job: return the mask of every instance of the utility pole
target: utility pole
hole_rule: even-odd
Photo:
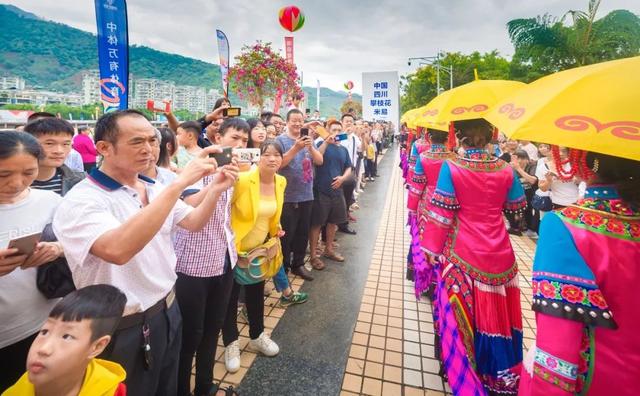
[[[450,89],[454,88],[453,87],[453,66],[442,66],[440,59],[440,52],[437,56],[418,57],[413,57],[408,59],[408,65],[411,66],[413,60],[419,60],[419,66],[426,65],[430,65],[435,67],[436,71],[437,95],[441,93],[442,88],[441,87],[440,71],[443,70],[449,74]]]

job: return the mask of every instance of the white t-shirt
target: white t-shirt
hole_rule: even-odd
[[[166,296],[173,288],[177,277],[175,271],[177,261],[171,237],[172,232],[179,222],[187,216],[192,208],[179,199],[154,238],[125,265],[114,265],[90,253],[91,248],[97,239],[105,233],[118,227],[143,208],[137,190],[122,185],[100,172],[93,172],[92,178],[88,178],[77,184],[63,199],[54,217],[53,224],[54,232],[64,247],[65,253],[75,284],[79,288],[96,284],[109,284],[117,287],[128,297],[124,315],[144,311]],[[166,187],[150,179],[140,176],[146,190],[149,201],[153,201]]]
[[[37,290],[36,281],[37,268],[31,268],[24,270],[18,268],[8,274],[0,277],[0,349],[26,338],[37,332],[47,318],[57,299],[48,300]],[[6,247],[9,241],[18,237],[43,231],[46,225],[51,223],[55,211],[61,200],[60,196],[50,191],[31,189],[28,196],[21,202],[14,204],[0,204],[0,247]]]
[[[528,145],[522,145],[521,148],[523,150],[528,154],[530,160],[533,161],[537,161],[539,157],[537,148],[534,144],[530,143],[526,144]]]
[[[548,172],[549,170],[545,162],[546,158],[540,158],[537,162],[537,166],[536,168],[535,175],[538,180],[545,180],[545,176]],[[542,190],[538,188],[535,193],[537,195],[543,197],[550,196],[550,191],[542,191]]]
[[[360,152],[361,147],[362,143],[359,137],[353,133],[349,134],[347,139],[340,142],[341,145],[347,149],[349,156],[354,167],[356,166],[358,157],[358,152]],[[353,147],[355,143],[355,148]]]

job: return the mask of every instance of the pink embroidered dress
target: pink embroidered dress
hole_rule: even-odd
[[[420,249],[421,244],[425,237],[423,232],[426,221],[426,211],[432,208],[431,200],[433,196],[441,167],[445,160],[455,156],[452,152],[447,150],[443,144],[432,144],[429,149],[424,151],[420,154],[415,166],[412,179],[409,184],[408,199],[407,209],[411,212],[415,214],[415,229],[411,230],[412,236],[412,252],[415,289],[416,296],[418,296],[430,286],[433,275],[433,269],[424,258],[423,253]],[[415,257],[422,254],[421,258]]]
[[[640,211],[631,207],[621,200],[615,188],[608,186],[592,186],[587,189],[584,199],[574,205],[546,215],[542,223],[533,269],[533,308],[536,312],[537,335],[536,344],[529,352],[522,376],[520,394],[524,396],[537,395],[550,396],[583,395],[640,395],[640,304],[635,293],[640,281]]]
[[[433,207],[427,210],[427,220],[422,247],[425,252],[435,256],[442,256],[442,267],[435,299],[435,306],[443,366],[454,395],[516,394],[522,361],[522,323],[517,264],[503,218],[503,211],[520,212],[527,206],[523,189],[511,166],[482,149],[467,149],[464,157],[448,160],[443,164],[432,200]]]
[[[406,279],[413,281],[414,279],[414,268],[417,262],[420,266],[425,260],[424,255],[419,250],[419,240],[417,226],[417,217],[415,211],[410,210],[408,214],[408,218],[407,222],[412,239],[407,257],[407,264]],[[408,158],[407,172],[405,181],[406,187],[410,190],[413,183],[413,177],[416,167],[419,162],[420,154],[430,148],[430,142],[421,137],[412,143],[410,154]]]

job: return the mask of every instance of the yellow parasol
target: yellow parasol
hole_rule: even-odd
[[[421,108],[422,112],[416,121],[416,125],[448,131],[449,122],[480,118],[488,111],[490,107],[500,100],[525,86],[522,82],[502,80],[477,80],[444,92],[436,97],[425,106]]]
[[[502,100],[493,107],[484,117],[511,138],[553,144],[583,150],[597,152],[640,161],[640,56],[581,67],[560,72],[544,77],[530,84],[525,88]]]
[[[404,113],[400,120],[401,123],[406,123],[408,128],[413,129],[415,129],[415,125],[412,125],[412,121],[416,118],[418,114],[419,108],[415,108]]]

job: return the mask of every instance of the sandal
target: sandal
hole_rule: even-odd
[[[317,257],[315,257],[311,259],[310,262],[314,269],[318,270],[322,270],[326,267],[325,266],[324,262]]]
[[[331,260],[338,262],[344,262],[345,260],[345,258],[339,254],[334,252],[328,252],[325,251],[324,255],[323,253],[323,257],[325,257]]]

